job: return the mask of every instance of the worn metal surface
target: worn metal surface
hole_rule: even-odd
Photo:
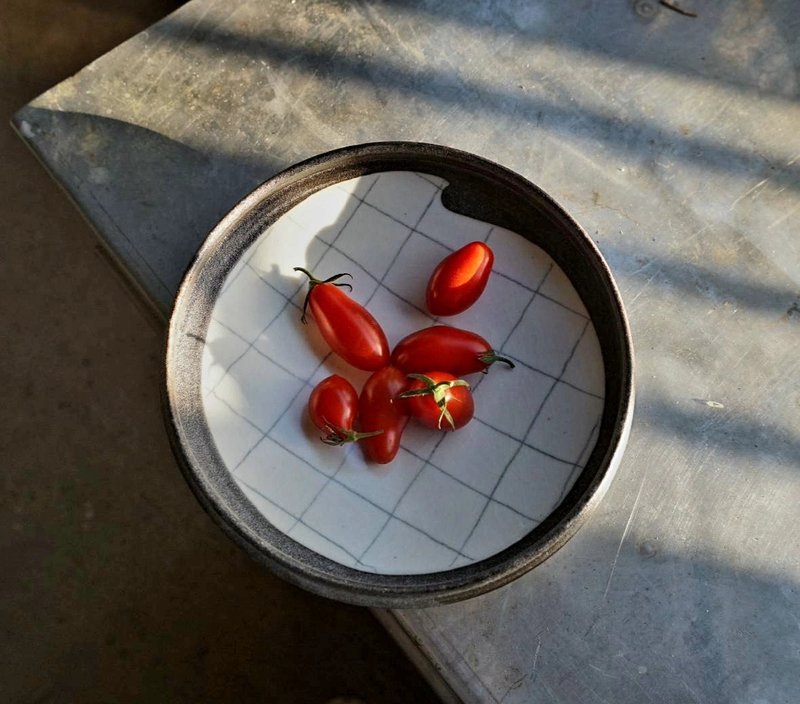
[[[345,144],[386,139],[434,141],[471,151],[513,168],[551,193],[592,233],[615,273],[630,315],[638,364],[637,419],[616,481],[592,519],[561,552],[508,588],[456,605],[396,613],[466,701],[643,702],[794,702],[800,687],[800,355],[800,109],[797,105],[800,15],[793,0],[733,0],[717,3],[682,2],[700,16],[686,17],[653,2],[427,2],[339,3],[196,0],[22,109],[15,124],[149,296],[165,311],[195,248],[219,217],[258,182],[301,158]]]

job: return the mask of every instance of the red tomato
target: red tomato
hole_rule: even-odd
[[[469,384],[449,373],[437,371],[430,371],[423,374],[408,374],[413,381],[408,389],[400,396],[407,399],[411,414],[425,425],[437,430],[455,430],[467,424],[474,414],[474,403]]]
[[[443,316],[455,315],[464,311],[476,302],[484,290],[491,272],[494,258],[492,250],[482,242],[477,241],[468,244],[444,258],[435,269],[428,283],[426,295],[426,305],[432,315]]]
[[[405,374],[394,367],[386,367],[370,375],[363,387],[359,401],[359,411],[360,427],[363,432],[382,432],[378,435],[366,439],[361,443],[368,459],[383,464],[390,462],[396,455],[399,449],[402,433],[408,421],[408,405],[399,395],[408,387],[408,380]]]
[[[338,375],[331,375],[323,380],[312,390],[308,403],[309,414],[313,424],[326,434],[320,439],[328,445],[339,445],[364,439],[373,434],[355,432],[354,426],[358,409],[358,393],[349,381]]]
[[[495,362],[503,362],[513,369],[514,363],[510,360],[497,354],[485,339],[473,332],[453,327],[439,325],[420,330],[405,337],[395,347],[391,356],[391,363],[406,373],[421,372],[427,369],[444,369],[458,377],[472,373],[484,371]]]
[[[334,352],[351,365],[361,370],[374,371],[387,365],[389,360],[389,349],[386,335],[377,321],[364,307],[340,289],[350,284],[333,283],[346,274],[340,274],[324,280],[318,280],[308,271],[300,267],[295,267],[294,271],[300,271],[310,278],[310,289],[305,301],[302,319],[305,323],[307,309],[310,309],[323,337]]]

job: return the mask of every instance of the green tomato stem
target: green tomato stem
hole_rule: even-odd
[[[481,363],[486,365],[487,367],[496,362],[501,362],[507,365],[508,367],[513,369],[516,365],[509,359],[499,355],[493,350],[488,351],[488,352],[478,355],[478,359]]]
[[[303,309],[301,317],[301,322],[306,325],[307,319],[307,310],[309,302],[310,293],[316,285],[331,283],[338,287],[345,287],[352,291],[352,285],[346,282],[338,283],[334,283],[339,279],[345,276],[352,278],[352,275],[346,272],[337,274],[324,280],[319,279],[306,269],[302,267],[294,267],[293,271],[299,271],[306,275],[309,279],[309,290],[304,300]]]
[[[455,423],[451,413],[450,413],[445,404],[445,405],[441,407],[441,412],[437,424],[438,429],[441,430],[442,420],[445,417],[453,430],[455,430]]]
[[[441,430],[443,418],[447,420],[454,431],[456,429],[454,420],[450,412],[447,407],[447,391],[452,388],[457,387],[461,387],[470,388],[470,384],[466,381],[462,379],[444,380],[436,382],[431,378],[424,374],[413,373],[406,375],[410,378],[421,382],[426,385],[422,388],[409,390],[401,393],[398,397],[403,398],[431,395],[434,401],[441,411],[437,423],[437,428]]]
[[[356,442],[366,438],[378,436],[384,432],[383,429],[367,432],[360,432],[350,429],[341,428],[328,423],[324,430],[329,433],[320,438],[323,443],[333,446],[339,446],[351,442]]]

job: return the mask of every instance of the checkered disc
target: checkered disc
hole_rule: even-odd
[[[537,525],[560,503],[584,466],[594,446],[603,406],[604,378],[600,345],[585,308],[566,276],[544,251],[513,232],[453,213],[441,205],[442,179],[425,174],[399,171],[359,177],[318,191],[279,219],[253,243],[230,272],[215,303],[202,357],[203,409],[219,454],[244,494],[273,525],[312,550],[355,569],[388,574],[420,574],[450,569],[481,560],[513,544]],[[293,267],[305,267],[321,278],[346,271],[353,275],[353,297],[367,306],[384,328],[391,346],[409,333],[432,324],[449,324],[475,331],[517,364],[513,371],[500,365],[472,378],[477,416],[457,433],[437,433],[410,423],[397,458],[386,467],[367,463],[358,446],[326,447],[307,417],[306,404],[313,385],[334,372],[343,375],[360,388],[367,376],[332,355],[313,324],[299,321],[307,282]],[[481,299],[465,313],[439,321],[425,312],[424,289],[434,266],[448,253],[474,240],[486,241],[496,254],[493,274]]]

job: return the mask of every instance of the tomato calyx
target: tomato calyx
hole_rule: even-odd
[[[500,362],[507,365],[511,369],[515,368],[514,362],[507,358],[497,354],[495,350],[489,350],[488,352],[478,355],[477,357],[480,362],[486,365],[486,368],[482,370],[484,374],[488,373],[488,367],[496,362]]]
[[[345,282],[335,283],[340,279],[346,276],[352,278],[351,274],[346,272],[340,273],[323,280],[318,279],[310,272],[306,269],[301,267],[294,267],[293,270],[301,272],[309,278],[309,289],[304,301],[301,321],[304,325],[307,321],[307,310],[311,293],[315,286],[323,284],[331,284],[338,287],[344,287],[352,291],[352,284]]]
[[[377,436],[383,433],[383,429],[367,432],[361,432],[336,426],[326,421],[326,425],[322,430],[327,434],[319,437],[324,444],[332,446],[340,446],[347,443],[353,442],[357,442],[363,439]]]
[[[436,382],[427,375],[415,373],[407,374],[407,377],[423,383],[425,387],[407,390],[398,395],[398,398],[406,398],[430,395],[440,410],[440,414],[438,420],[438,429],[441,429],[443,419],[447,421],[454,431],[456,426],[452,415],[447,407],[447,392],[452,388],[461,386],[470,389],[470,384],[466,381],[462,379],[445,380]]]

